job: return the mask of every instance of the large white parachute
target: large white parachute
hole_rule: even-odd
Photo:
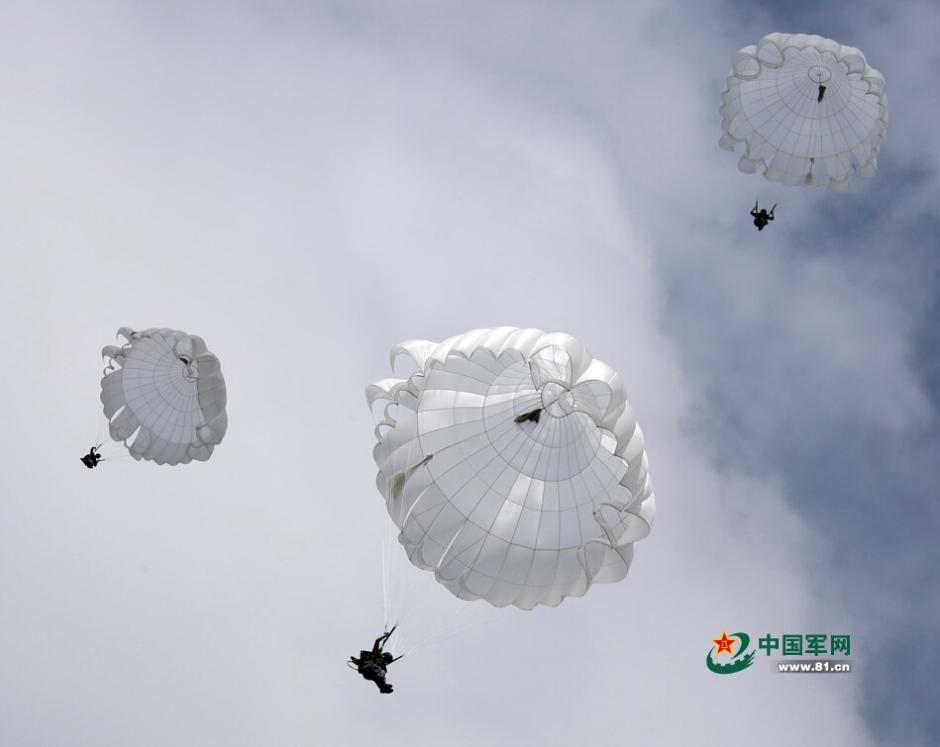
[[[101,382],[101,399],[112,439],[124,442],[131,456],[169,465],[185,464],[193,460],[208,460],[216,444],[222,441],[227,427],[226,390],[218,358],[208,351],[202,338],[171,329],[149,329],[141,332],[122,327],[117,333],[128,341],[124,346],[105,346],[101,354],[110,361]],[[136,434],[133,443],[126,443]]]
[[[571,335],[507,327],[475,330],[438,343],[410,340],[392,349],[392,368],[399,356],[408,356],[417,368],[408,379],[385,379],[367,387],[367,401],[389,400],[376,430],[377,484],[411,563],[430,572],[457,597],[528,609],[540,604],[554,606],[569,596],[582,596],[593,583],[623,580],[633,557],[633,544],[650,533],[655,503],[642,436],[617,372],[592,357],[587,348]]]
[[[771,33],[756,45],[743,48],[735,54],[721,104],[723,134],[719,145],[732,151],[740,141],[746,144],[738,165],[741,171],[752,174],[762,168],[766,179],[790,185],[826,185],[835,190],[847,189],[851,175],[869,177],[875,175],[879,149],[885,139],[888,120],[885,80],[879,71],[868,65],[862,51],[816,35]]]

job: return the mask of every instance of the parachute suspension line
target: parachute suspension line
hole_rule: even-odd
[[[97,451],[108,456],[101,456],[99,462],[107,461],[112,462],[130,462],[134,461],[123,447],[116,446],[110,434],[110,421],[104,411],[100,397],[94,397],[96,431],[95,442]],[[116,369],[113,359],[109,357],[108,364],[102,370],[102,378]],[[115,415],[116,416],[124,408],[120,408]]]
[[[106,416],[105,418],[102,411],[96,412],[96,419],[97,427],[95,440],[99,447],[103,444],[104,438],[105,423],[107,422]]]
[[[110,423],[104,412],[101,399],[95,396],[95,422],[96,426],[95,431],[95,451],[100,454],[102,448],[106,442],[110,445],[112,442],[110,436]],[[98,462],[109,461],[120,461],[121,452],[108,449],[108,457],[100,456]],[[103,374],[107,375],[107,368]]]
[[[105,439],[105,427],[108,422],[107,418],[104,414],[103,405],[100,397],[96,396],[93,399],[94,413],[96,429],[95,443],[100,447],[103,443]],[[107,367],[102,371],[102,376],[106,376],[108,372]],[[97,385],[92,391],[99,389]],[[108,432],[108,437],[111,435]]]
[[[424,601],[428,592],[432,587],[432,583],[422,583],[418,594],[412,595],[404,603],[401,611],[396,620],[392,621],[392,624],[399,624],[416,608]],[[436,565],[435,570],[438,570],[452,547],[462,532],[464,525],[456,532],[444,550],[440,559]],[[418,649],[435,641],[437,639],[433,638],[425,641],[419,641],[412,646],[406,649],[405,653],[411,653]],[[388,630],[389,622],[387,619],[386,624]]]
[[[391,567],[395,560],[390,554],[388,565],[389,572],[388,611],[386,615],[386,631],[397,625],[401,626],[406,619],[410,619],[412,611],[420,605],[432,584],[428,583],[421,583],[419,592],[415,593],[414,587],[405,580],[408,572],[420,573],[417,569],[406,567],[399,568],[397,574]],[[401,566],[410,565],[410,561],[401,558],[400,553],[396,553]],[[394,576],[398,576],[397,588],[392,588],[395,580]],[[395,606],[395,597],[399,603]],[[395,548],[390,548],[393,553]]]
[[[427,630],[428,624],[435,618],[433,602],[430,598],[430,589],[438,586],[430,580],[424,577],[424,573],[413,567],[397,540],[400,530],[420,502],[420,498],[405,511],[406,503],[400,500],[401,489],[393,493],[383,537],[383,569],[384,623],[386,632],[397,625],[399,630],[395,651],[403,655],[409,655],[422,648],[458,634],[466,628],[475,627],[479,622],[466,624],[456,627],[446,625],[435,634]],[[419,463],[404,472],[409,477],[431,459],[430,455]],[[457,540],[462,531],[458,530],[447,545],[441,561]],[[417,624],[416,630],[410,630],[414,626],[405,622]],[[410,640],[409,632],[417,635]]]
[[[393,518],[386,513],[383,517],[382,536],[382,556],[381,560],[382,566],[383,596],[383,624],[386,631],[390,629],[397,621],[393,619],[394,613],[392,606],[392,567],[394,549],[392,540],[397,527]]]
[[[387,560],[388,556],[388,547],[387,536],[388,530],[386,525],[387,521],[383,516],[380,532],[381,532],[381,554],[380,558],[382,578],[383,600],[383,623],[386,628],[389,620],[389,601],[388,564]]]
[[[411,655],[419,651],[429,647],[465,634],[471,631],[493,623],[497,621],[497,610],[491,610],[491,617],[485,619],[468,622],[448,627],[437,634],[424,639],[404,648],[401,656]]]
[[[410,514],[402,517],[404,504],[400,499],[404,484],[417,468],[427,463],[432,457],[428,456],[420,463],[402,473],[401,486],[387,486],[392,492],[391,498],[392,506],[389,506],[382,534],[383,595],[384,599],[384,624],[386,632],[399,624],[412,605],[407,599],[396,608],[396,598],[400,599],[404,594],[404,588],[392,588],[401,585],[403,573],[395,571],[394,567],[400,560],[397,540],[400,529]],[[412,511],[418,501],[411,506]]]
[[[496,609],[489,609],[489,617],[454,624],[453,617],[459,610],[448,597],[445,603],[440,596],[435,598],[430,589],[438,589],[438,585],[424,577],[425,573],[412,566],[405,553],[392,542],[388,542],[389,556],[384,559],[387,582],[386,604],[387,608],[385,628],[390,631],[396,624],[399,631],[395,651],[403,657],[496,621]],[[448,552],[458,540],[463,528],[462,526],[449,541],[437,566],[438,570]],[[397,524],[390,520],[387,529],[397,533]],[[383,539],[390,540],[390,535],[384,534]],[[444,611],[437,606],[444,602]]]

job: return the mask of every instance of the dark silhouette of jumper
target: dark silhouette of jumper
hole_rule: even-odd
[[[91,447],[88,454],[83,455],[80,460],[87,468],[91,469],[98,465],[99,462],[104,460],[98,451],[100,444],[99,445]]]
[[[774,220],[774,212],[776,205],[775,203],[769,212],[765,209],[758,209],[758,203],[756,200],[754,208],[750,211],[750,215],[754,218],[754,225],[761,231],[767,226],[769,222]]]
[[[375,682],[380,692],[386,694],[393,692],[392,684],[386,683],[387,669],[390,664],[398,660],[402,656],[396,657],[382,649],[397,626],[376,639],[371,651],[361,650],[359,657],[350,657],[350,663],[354,665],[360,675],[366,680]]]

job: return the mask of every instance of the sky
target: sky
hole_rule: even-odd
[[[0,29],[0,301],[7,467],[0,476],[0,743],[17,747],[383,744],[722,744],[934,745],[940,742],[932,676],[940,667],[940,512],[937,507],[940,386],[939,119],[940,6],[928,2],[828,4],[670,1],[467,3],[376,2],[68,3],[3,1]],[[489,623],[411,655],[390,669],[395,695],[382,698],[343,664],[382,630],[382,502],[375,486],[373,422],[363,388],[389,374],[388,349],[404,339],[440,340],[473,328],[502,325],[569,332],[620,373],[644,431],[657,498],[657,519],[623,583],[596,587],[554,609],[496,611]],[[783,187],[737,171],[736,156],[718,149],[720,95],[733,52],[774,31],[819,33],[861,49],[886,78],[891,118],[876,177],[844,194]],[[201,336],[220,359],[228,390],[229,431],[209,462],[171,468],[120,460],[89,472],[76,461],[100,428],[100,351],[120,328],[175,327]],[[851,675],[780,676],[765,659],[736,676],[715,677],[702,660],[721,630],[764,633],[843,632],[852,635]],[[758,235],[746,214],[755,199],[778,205],[776,222]],[[461,621],[482,612],[435,587],[426,592]]]

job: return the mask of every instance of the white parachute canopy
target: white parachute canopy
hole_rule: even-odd
[[[400,354],[411,358],[417,369],[408,379],[385,379],[367,387],[367,401],[389,400],[376,431],[377,484],[411,563],[430,572],[453,594],[462,599],[484,599],[498,607],[510,605],[529,610],[537,605],[557,606],[568,596],[583,596],[593,583],[624,579],[632,559],[634,543],[649,534],[655,507],[643,438],[617,373],[592,357],[587,348],[571,335],[508,327],[475,330],[438,343],[411,340],[392,349],[392,367]]]
[[[123,442],[132,457],[170,465],[184,464],[194,460],[209,460],[215,446],[222,441],[227,428],[226,389],[218,358],[208,351],[202,338],[171,329],[149,329],[142,332],[122,327],[117,333],[128,341],[124,346],[104,346],[102,356],[110,360],[101,381],[101,399],[112,439]]]
[[[884,79],[880,72],[868,65],[862,51],[816,35],[771,33],[756,45],[742,48],[734,56],[721,105],[723,135],[719,145],[733,151],[738,143],[746,143],[738,165],[741,172],[754,173],[761,168],[766,179],[790,185],[824,186],[845,191],[852,176],[872,177],[876,172],[878,151],[885,140],[888,118]]]

